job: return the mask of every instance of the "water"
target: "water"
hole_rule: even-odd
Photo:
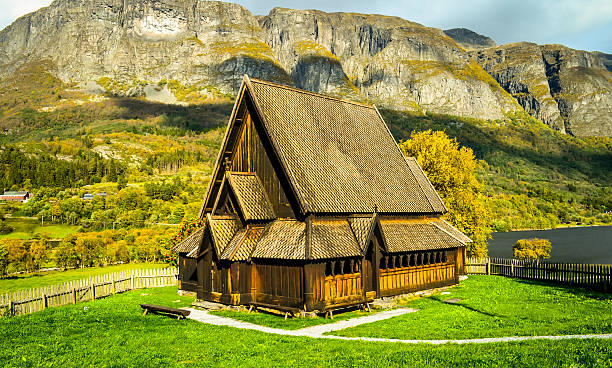
[[[488,250],[490,257],[512,258],[513,254],[512,246],[518,239],[532,238],[536,237],[550,240],[552,245],[551,257],[549,261],[560,262],[593,263],[596,264],[612,264],[612,226],[596,226],[590,227],[564,228],[548,230],[534,230],[497,233],[492,234],[493,238],[489,240]]]

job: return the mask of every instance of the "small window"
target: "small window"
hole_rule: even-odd
[[[412,254],[408,257],[410,257],[409,264],[409,266],[413,266],[412,267],[416,266],[416,254]]]
[[[382,269],[386,269],[387,267],[387,257],[382,257],[380,261],[380,263],[379,268]]]
[[[334,267],[334,276],[337,275],[341,275],[342,273],[342,269],[343,261],[336,261]]]
[[[343,273],[345,274],[349,274],[353,273],[352,270],[353,267],[352,266],[353,260],[347,260],[345,261],[344,262],[344,268]]]
[[[332,273],[333,268],[332,267],[332,263],[330,262],[326,262],[325,275],[328,276],[332,276],[333,271]]]
[[[400,266],[404,267],[408,267],[409,259],[408,261],[409,256],[408,255],[404,255],[402,258],[402,265]]]

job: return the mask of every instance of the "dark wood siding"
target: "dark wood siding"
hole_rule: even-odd
[[[242,172],[253,172],[257,173],[262,182],[274,210],[278,217],[295,217],[289,202],[261,140],[258,135],[254,127],[253,122],[248,112],[243,119],[243,123],[240,129],[236,145],[233,150],[231,162],[231,170]]]
[[[179,287],[182,290],[195,292],[198,284],[198,276],[197,263],[196,259],[192,258],[187,258],[183,252],[179,256],[179,278],[178,278],[180,282]]]
[[[303,266],[299,264],[285,265],[275,264],[258,263],[253,265],[252,279],[253,295],[254,300],[258,302],[303,308]]]

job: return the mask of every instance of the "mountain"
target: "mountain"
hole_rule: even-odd
[[[522,42],[470,52],[470,55],[510,93],[528,113],[557,130],[580,136],[612,136],[612,73],[606,69],[606,59],[601,54],[571,49],[561,45],[540,45]]]
[[[272,9],[268,15],[256,16],[240,5],[221,2],[193,0],[56,0],[49,6],[20,18],[0,32],[0,78],[6,79],[25,65],[39,64],[48,66],[48,71],[72,88],[91,94],[100,93],[117,96],[142,96],[154,101],[177,103],[223,100],[235,95],[243,73],[259,78],[292,85],[317,92],[373,103],[380,107],[419,113],[433,113],[502,121],[525,111],[558,130],[577,135],[612,135],[611,100],[611,74],[605,67],[605,56],[573,50],[559,46],[543,46],[528,44],[498,46],[489,38],[465,29],[442,30],[428,27],[397,17],[348,13],[327,13],[315,10]]]
[[[491,38],[477,33],[471,30],[464,28],[454,28],[452,29],[444,30],[444,33],[456,41],[462,47],[467,50],[474,50],[492,47],[496,47],[498,45]]]

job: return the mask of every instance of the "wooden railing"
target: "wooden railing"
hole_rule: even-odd
[[[97,276],[89,278],[41,288],[26,290],[0,295],[0,316],[9,315],[19,315],[37,312],[50,307],[54,307],[102,298],[114,294],[141,288],[159,287],[177,285],[178,268],[168,268],[166,269],[146,269],[121,272]]]
[[[362,285],[361,273],[355,273],[331,276],[326,276],[324,282],[325,301],[329,301],[333,304],[338,304],[350,301],[356,298],[362,297],[363,290]]]
[[[392,295],[411,292],[430,288],[434,288],[447,285],[455,281],[455,267],[454,263],[448,262],[438,264],[410,267],[394,268],[381,270],[380,275],[380,291],[382,296]]]
[[[518,278],[547,281],[568,285],[586,287],[598,290],[608,291],[612,291],[612,265],[587,264],[573,263],[556,263],[544,261],[518,260],[514,259],[494,258],[468,258],[466,262],[466,274],[476,274],[499,275]]]

